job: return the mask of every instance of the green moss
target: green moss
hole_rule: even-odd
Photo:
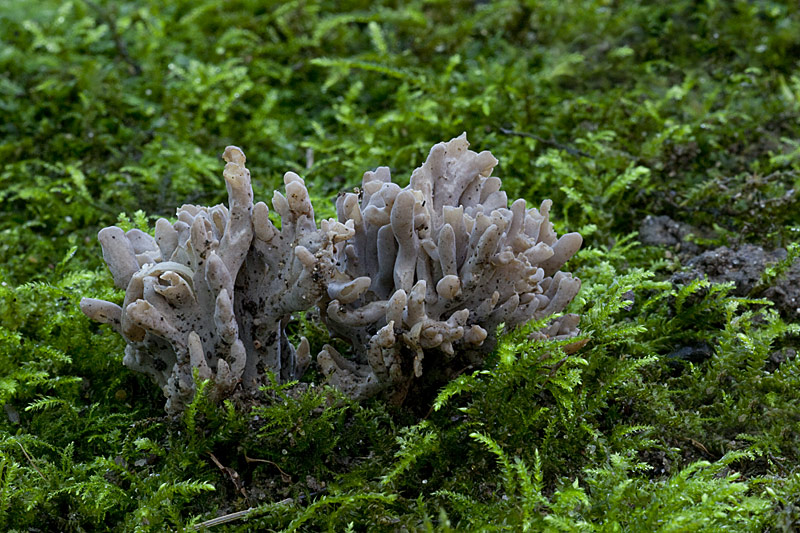
[[[732,297],[730,287],[699,281],[676,287],[667,279],[680,266],[671,249],[638,246],[636,232],[645,215],[665,215],[711,232],[699,244],[785,246],[795,259],[800,165],[800,7],[792,1],[604,1],[388,2],[120,1],[5,1],[0,10],[0,405],[0,526],[5,530],[153,530],[187,528],[235,511],[253,510],[208,530],[396,530],[667,531],[788,531],[799,527],[798,327],[761,300]],[[121,300],[101,262],[95,231],[113,223],[145,229],[183,203],[217,204],[225,198],[219,155],[231,143],[246,150],[257,199],[268,199],[287,169],[305,177],[320,217],[329,217],[336,193],[358,186],[364,171],[386,164],[401,183],[423,161],[429,146],[466,131],[476,150],[490,149],[501,162],[497,172],[512,197],[524,197],[532,207],[551,197],[557,230],[582,232],[585,248],[567,265],[584,283],[570,311],[582,313],[586,347],[567,357],[559,345],[528,341],[524,330],[507,333],[485,368],[468,369],[442,391],[423,419],[376,402],[352,405],[310,374],[300,390],[270,387],[259,404],[215,407],[200,394],[181,420],[164,417],[157,387],[121,366],[124,342],[107,328],[90,323],[76,307],[81,295]],[[330,340],[316,317],[297,317],[292,335],[307,335],[315,349]],[[790,264],[768,267],[757,290],[775,283]]]

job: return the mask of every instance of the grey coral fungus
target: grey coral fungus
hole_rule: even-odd
[[[487,151],[476,153],[469,150],[465,134],[457,138],[434,146],[424,164],[413,172],[409,186],[402,189],[392,182],[387,166],[364,174],[361,200],[352,192],[337,198],[338,221],[352,225],[355,235],[337,248],[338,262],[349,283],[330,286],[320,305],[325,322],[333,333],[350,341],[356,358],[347,360],[328,345],[318,356],[319,365],[330,381],[353,397],[364,398],[383,391],[396,402],[402,402],[416,381],[439,384],[470,365],[477,364],[495,347],[497,325],[513,326],[562,311],[580,289],[580,280],[558,270],[579,248],[583,240],[576,232],[557,238],[547,217],[551,201],[545,200],[539,209],[527,209],[524,200],[516,200],[510,208],[499,178],[490,175],[498,161]],[[577,316],[567,315],[548,328],[555,335],[576,335]],[[340,287],[349,289],[343,297]]]
[[[561,312],[578,292],[581,281],[558,269],[579,249],[582,239],[576,232],[557,238],[549,219],[550,200],[530,210],[522,199],[509,206],[499,178],[490,175],[497,161],[489,152],[474,153],[464,135],[433,147],[425,163],[414,171],[408,187],[393,184],[387,166],[364,174],[361,194],[340,194],[336,204],[338,219],[323,220],[318,228],[304,180],[290,171],[284,177],[286,196],[276,191],[271,204],[282,220],[280,230],[270,222],[266,204],[255,204],[244,154],[238,147],[228,147],[223,155],[230,208],[182,205],[173,224],[162,218],[157,222],[154,239],[142,231],[105,228],[98,235],[116,286],[127,290],[122,307],[101,300],[83,299],[80,307],[90,318],[110,324],[128,340],[124,365],[149,375],[163,388],[168,413],[180,412],[195,393],[193,371],[212,382],[211,394],[218,399],[231,395],[237,387],[254,394],[271,373],[283,383],[300,377],[310,362],[309,343],[304,339],[294,348],[284,330],[293,313],[317,307],[330,332],[352,344],[352,357],[345,357],[327,344],[316,359],[328,381],[356,400],[381,395],[396,403],[405,402],[410,392],[440,385],[465,368],[478,364],[495,346],[498,325],[513,326]],[[577,334],[577,315],[564,315],[551,323],[542,336],[567,337]]]

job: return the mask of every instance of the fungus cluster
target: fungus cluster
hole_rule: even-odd
[[[316,308],[331,334],[347,341],[353,349],[345,356],[327,344],[315,359],[326,380],[356,400],[380,395],[395,403],[403,403],[417,387],[440,385],[470,366],[479,364],[494,347],[499,324],[510,327],[561,312],[578,292],[581,281],[558,269],[579,249],[582,239],[576,232],[557,237],[549,220],[550,200],[530,209],[522,199],[509,204],[500,179],[491,175],[497,161],[489,152],[474,153],[464,135],[433,147],[425,163],[414,171],[405,189],[392,182],[387,166],[365,173],[360,192],[340,195],[336,201],[337,218],[317,223],[304,181],[292,171],[284,174],[285,194],[275,191],[271,204],[281,220],[280,230],[268,219],[269,209],[264,202],[254,203],[249,173],[242,150],[229,146],[223,155],[229,207],[182,205],[175,221],[157,220],[154,237],[136,229],[126,232],[114,226],[100,230],[99,241],[116,286],[126,290],[123,306],[96,299],[82,299],[81,308],[88,317],[111,325],[128,341],[123,364],[150,376],[164,391],[167,412],[179,413],[192,398],[196,389],[193,373],[209,381],[212,398],[221,399],[239,391],[252,395],[272,377],[284,382],[300,378],[313,359],[306,338],[293,347],[285,332],[293,314]],[[542,335],[566,339],[577,334],[578,316],[567,314],[552,321]]]

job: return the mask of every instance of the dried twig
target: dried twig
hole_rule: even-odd
[[[696,440],[692,438],[687,437],[687,440],[694,446],[698,449],[702,451],[708,456],[709,456],[713,457],[711,453],[703,444]]]
[[[552,378],[563,365],[569,358],[569,356],[566,356],[554,364],[543,383],[542,382],[541,388],[544,389],[545,385],[547,385]]]
[[[767,454],[768,459],[777,465],[778,465],[781,470],[785,473],[789,472],[789,471],[785,465],[780,461],[779,461],[777,457],[770,453],[771,454]]]
[[[203,528],[207,528],[235,521],[247,517],[247,515],[256,510],[258,508],[252,507],[245,510],[232,513],[202,522],[193,526],[195,530],[199,530]],[[279,505],[289,504],[293,502],[293,498],[288,498],[276,503]]]
[[[230,478],[238,492],[239,492],[248,500],[248,496],[246,491],[244,488],[243,484],[239,475],[234,469],[227,467],[223,466],[213,453],[209,452],[209,456],[218,468]]]
[[[47,478],[35,464],[32,458],[28,453],[20,441],[16,441],[20,447],[24,455],[31,465],[39,474],[45,481],[49,482],[48,478]]]
[[[111,16],[100,6],[91,0],[83,0],[85,4],[95,11],[105,24],[108,26],[109,32],[114,42],[118,54],[123,61],[128,64],[134,75],[141,75],[143,71],[141,66],[132,58],[128,51],[126,43],[122,38],[118,30],[115,19]]]
[[[562,144],[552,139],[547,139],[532,133],[516,131],[500,127],[499,130],[502,134],[531,138],[542,143],[559,149],[565,151],[571,155],[586,158],[594,159],[594,156],[571,146]]]
[[[260,462],[267,463],[273,466],[280,472],[281,476],[283,482],[288,483],[292,482],[292,477],[280,468],[279,465],[272,461],[263,459],[251,458],[245,454],[244,457],[246,462],[249,463],[256,462]]]

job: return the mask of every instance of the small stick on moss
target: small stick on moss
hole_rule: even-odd
[[[209,452],[209,455],[212,460],[219,469],[230,478],[238,492],[239,492],[243,495],[245,499],[249,499],[248,495],[244,487],[240,477],[238,473],[234,469],[223,466],[213,453]]]
[[[35,464],[32,458],[25,449],[23,445],[18,440],[17,443],[20,447],[24,455],[31,465],[39,474],[45,481],[49,482],[48,478],[47,478]]]
[[[282,480],[286,483],[290,483],[292,481],[292,477],[280,468],[278,464],[269,460],[253,458],[248,457],[245,453],[244,459],[247,463],[256,462],[261,462],[270,464],[276,468],[280,472]]]
[[[143,72],[142,68],[131,56],[128,51],[127,46],[119,33],[114,17],[110,16],[103,8],[91,0],[83,0],[91,9],[95,10],[98,15],[108,27],[111,36],[118,54],[123,61],[128,64],[134,74],[138,76]]]
[[[531,133],[515,131],[501,127],[500,126],[499,131],[504,134],[531,138],[542,143],[559,149],[565,151],[571,155],[586,158],[594,159],[594,156],[574,147],[562,144],[552,139],[546,139],[540,136]]]
[[[193,526],[194,530],[199,530],[203,528],[207,528],[235,521],[245,517],[249,514],[257,509],[256,507],[252,507],[245,510],[232,513],[202,522]],[[279,505],[290,504],[294,500],[291,498],[287,498],[277,503]]]
[[[698,449],[704,452],[707,456],[712,456],[711,452],[701,443],[698,441],[692,438],[688,438],[688,439],[691,443],[693,445]]]
[[[275,505],[289,505],[294,503],[294,498],[287,498],[276,503],[258,507],[252,507],[245,510],[232,513],[211,519],[195,525],[192,527],[196,530],[207,528],[227,523],[244,518],[249,518],[249,513],[255,513]],[[325,489],[307,494],[310,498],[325,492]],[[307,495],[300,494],[298,500],[301,504]]]
[[[545,386],[569,358],[569,356],[565,356],[554,365],[553,366],[541,386],[543,390]]]
[[[777,465],[784,473],[788,473],[789,471],[785,465],[780,461],[772,454],[767,454],[768,459]]]

